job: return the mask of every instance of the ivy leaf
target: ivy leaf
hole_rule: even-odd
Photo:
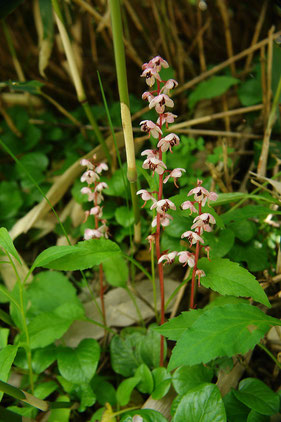
[[[201,278],[201,283],[204,287],[209,288],[223,295],[231,295],[241,297],[251,297],[256,301],[270,307],[270,304],[267,297],[259,283],[252,274],[238,264],[233,262],[228,259],[222,259],[220,258],[214,259],[210,262],[206,257],[199,260],[198,267],[205,272],[206,276]]]
[[[281,325],[281,321],[264,314],[259,308],[246,304],[241,303],[239,304],[231,304],[206,310],[194,323],[191,328],[187,329],[180,338],[173,350],[168,369],[171,370],[181,365],[194,365],[200,363],[206,363],[213,359],[224,356],[232,356],[236,354],[243,354],[254,347],[271,327],[275,325]]]
[[[46,268],[67,271],[82,270],[93,267],[94,265],[98,265],[118,253],[120,253],[120,249],[118,245],[110,240],[101,238],[102,239],[96,239],[80,242],[74,246],[54,246],[45,250],[38,256],[33,264],[32,269],[34,269],[40,266]]]
[[[94,375],[97,367],[100,355],[100,347],[97,341],[93,339],[88,338],[81,341],[77,348],[64,347],[59,349],[58,352],[58,367],[61,374],[66,380],[75,384],[79,384],[88,383]]]
[[[233,392],[236,398],[244,404],[253,410],[264,415],[273,415],[279,411],[280,401],[279,395],[271,390],[268,386],[259,379],[251,378],[246,378],[240,382],[238,390],[234,390]]]
[[[179,400],[173,419],[173,422],[181,422],[185,421],[200,422],[227,422],[224,405],[218,388],[215,384],[202,384],[191,390]]]

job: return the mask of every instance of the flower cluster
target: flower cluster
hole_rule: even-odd
[[[181,236],[181,238],[187,240],[189,244],[189,248],[196,244],[196,248],[195,252],[184,251],[180,252],[171,252],[167,254],[163,254],[158,261],[170,264],[175,260],[176,256],[178,256],[179,262],[186,266],[187,265],[193,269],[193,280],[197,277],[200,284],[200,277],[205,276],[204,271],[197,269],[197,265],[200,249],[204,248],[209,259],[209,247],[204,245],[204,240],[202,237],[203,231],[210,232],[213,224],[217,223],[213,215],[206,212],[202,213],[202,207],[210,201],[215,201],[218,195],[214,192],[210,192],[202,186],[202,181],[198,179],[196,188],[191,189],[187,195],[188,196],[194,195],[194,200],[192,201],[188,200],[182,203],[181,208],[185,210],[189,209],[191,214],[194,213],[198,214],[194,219],[190,230],[184,232]],[[198,203],[198,209],[194,204]]]
[[[85,218],[84,222],[86,222],[89,216],[93,215],[95,219],[95,229],[86,228],[84,234],[84,239],[87,240],[95,238],[99,238],[103,237],[108,238],[108,228],[106,224],[106,220],[102,218],[103,213],[101,203],[104,199],[102,193],[103,189],[109,188],[106,183],[100,181],[100,175],[104,170],[108,170],[108,165],[104,163],[96,164],[95,161],[97,157],[93,156],[93,160],[82,159],[80,163],[82,166],[86,166],[87,170],[83,174],[80,180],[87,183],[87,187],[83,187],[81,190],[81,193],[88,196],[88,201],[93,203],[94,206],[89,210],[85,211]],[[98,225],[100,221],[102,224]]]
[[[142,167],[159,175],[159,192],[150,192],[142,189],[137,192],[145,202],[143,207],[147,201],[152,201],[151,209],[156,209],[157,215],[152,222],[152,227],[158,227],[159,232],[160,226],[164,227],[170,224],[172,216],[167,213],[170,209],[176,209],[175,205],[169,199],[162,199],[163,183],[165,184],[171,177],[177,187],[176,181],[185,171],[185,169],[178,168],[170,171],[162,160],[162,153],[168,151],[172,152],[173,147],[179,145],[180,139],[176,134],[172,133],[163,136],[163,125],[167,129],[169,124],[174,122],[174,120],[177,116],[166,109],[174,106],[174,102],[170,97],[170,90],[176,87],[179,84],[173,78],[166,81],[162,80],[159,73],[162,68],[168,68],[168,63],[158,55],[143,65],[143,71],[141,76],[146,78],[147,86],[152,87],[156,81],[157,89],[153,91],[146,91],[142,96],[143,99],[148,101],[150,110],[154,108],[158,116],[156,123],[150,120],[145,120],[140,123],[142,131],[147,133],[153,138],[158,139],[154,149],[148,149],[143,151],[141,155],[146,156]],[[153,238],[150,235],[148,239],[151,242]],[[157,199],[153,196],[157,193]]]

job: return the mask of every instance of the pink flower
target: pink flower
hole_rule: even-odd
[[[159,159],[159,152],[156,148],[155,150],[147,149],[148,150],[144,150],[141,154],[142,156],[147,155],[147,158],[149,158],[153,157]]]
[[[194,267],[195,263],[195,259],[193,254],[187,251],[181,251],[183,252],[178,252],[179,260],[180,263],[184,264],[183,266],[189,265],[187,266],[191,267]]]
[[[166,112],[166,113],[161,114],[161,124],[162,124],[166,123],[166,127],[168,127],[168,124],[173,123],[175,118],[178,116],[170,112]],[[160,117],[158,117],[157,122],[158,125],[160,125]]]
[[[197,269],[195,273],[198,278],[198,286],[200,286],[200,278],[206,276],[205,272],[203,270]]]
[[[152,244],[156,243],[155,242],[155,232],[154,234],[150,234],[150,235],[146,237],[146,240],[150,241],[149,242],[150,248],[149,246],[149,251],[151,251]]]
[[[149,169],[153,171],[153,176],[155,171],[160,175],[164,173],[164,170],[168,167],[166,167],[165,163],[158,159],[153,157],[148,157],[144,162],[142,166],[145,169]]]
[[[194,197],[195,201],[200,202],[202,202],[202,206],[204,206],[206,204],[207,200],[211,200],[215,201],[217,199],[218,195],[214,192],[210,192],[206,189],[201,186],[202,183],[204,183],[200,180],[197,180],[197,187],[189,191],[188,196],[194,194]]]
[[[160,223],[162,227],[165,227],[169,225],[170,224],[170,220],[173,220],[173,217],[168,214],[161,215],[160,213]],[[151,225],[153,226],[151,227],[156,227],[157,223],[157,215],[153,220]]]
[[[182,168],[175,168],[175,169],[171,171],[169,175],[167,175],[163,181],[163,183],[166,183],[169,179],[171,176],[174,180],[174,183],[177,188],[178,188],[178,185],[176,183],[177,179],[182,176],[182,173],[185,172],[186,172],[186,170]]]
[[[157,145],[161,150],[162,152],[166,152],[169,149],[171,153],[172,151],[172,147],[179,144],[179,138],[176,134],[172,133],[170,133],[159,141]]]
[[[93,215],[98,217],[99,218],[103,217],[102,216],[102,208],[100,206],[96,206],[90,209],[90,215]]]
[[[79,191],[83,194],[89,195],[88,196],[88,201],[94,201],[95,195],[95,193],[88,187],[84,187]]]
[[[157,113],[160,114],[164,113],[165,109],[165,106],[172,107],[174,106],[174,102],[173,101],[168,95],[164,94],[161,94],[152,99],[149,105],[149,107],[150,109],[154,107]]]
[[[149,103],[154,97],[154,95],[153,95],[148,91],[144,92],[142,95],[142,99],[144,100],[148,100]]]
[[[193,203],[190,201],[186,201],[180,205],[183,210],[190,209],[191,213],[190,214],[191,216],[192,212],[197,213],[198,213],[198,211],[195,207]]]
[[[80,162],[80,163],[82,166],[86,166],[89,168],[87,169],[93,170],[94,166],[93,165],[90,161],[86,159],[82,159]]]
[[[145,120],[141,122],[140,123],[141,127],[141,131],[150,133],[154,138],[158,138],[160,134],[161,135],[162,135],[162,131],[160,128],[160,127],[150,120]]]
[[[203,213],[195,218],[194,221],[194,223],[191,228],[192,229],[199,227],[204,229],[202,230],[209,232],[212,230],[209,224],[216,224],[216,220],[215,219],[211,214],[207,213]]]
[[[102,233],[97,229],[85,229],[84,235],[84,239],[87,240],[89,240],[95,238],[100,238],[102,237]]]
[[[166,263],[171,264],[173,263],[175,258],[178,254],[176,251],[174,251],[168,254],[164,254],[159,258],[158,263],[159,264],[164,261],[167,261],[163,264],[165,265]]]
[[[100,182],[100,184],[99,182],[95,188],[95,192],[100,192],[104,189],[108,188],[108,185],[104,182]]]
[[[142,71],[141,77],[145,77],[146,78],[146,82],[148,86],[152,87],[154,84],[156,79],[160,81],[161,81],[161,79],[159,75],[156,70],[150,67],[146,67],[143,72]]]
[[[89,185],[93,183],[97,180],[99,179],[99,178],[98,174],[91,170],[87,170],[89,171],[84,172],[80,179],[82,183],[83,182],[87,182]]]
[[[106,223],[105,225],[106,220],[103,220],[104,224],[99,227],[98,230],[101,234],[103,236],[107,239],[108,239],[109,235],[109,229],[106,225]]]
[[[143,208],[146,204],[148,200],[152,200],[154,202],[157,200],[146,190],[142,189],[140,190],[135,194],[140,195],[141,195],[141,198],[145,201],[142,207]]]
[[[148,65],[152,67],[154,67],[157,72],[160,72],[161,68],[161,67],[166,68],[170,67],[169,66],[167,61],[162,58],[158,55],[149,61]]]
[[[100,163],[95,169],[96,172],[100,174],[103,170],[106,171],[108,170],[108,167],[106,163]]]
[[[161,93],[166,94],[170,95],[169,94],[170,90],[176,88],[178,86],[178,82],[177,81],[173,79],[169,79],[165,84],[161,90]]]
[[[199,242],[204,243],[204,241],[197,233],[190,231],[185,231],[181,236],[181,238],[187,238],[187,239],[190,243],[190,247],[192,244],[196,244],[199,240]]]
[[[150,208],[151,209],[157,208],[156,209],[156,211],[161,214],[164,214],[170,209],[176,210],[176,207],[174,203],[168,199],[163,199],[154,203]]]

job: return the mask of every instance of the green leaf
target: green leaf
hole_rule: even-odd
[[[229,224],[228,226],[230,230],[234,233],[235,237],[237,238],[243,242],[247,242],[253,238],[256,233],[256,226],[254,222],[253,221],[245,220],[240,220]]]
[[[256,201],[262,201],[271,202],[268,197],[260,195],[251,194],[239,192],[233,192],[229,193],[221,193],[218,195],[218,199],[213,203],[211,204],[215,207],[227,204],[232,202],[236,202],[241,200],[244,199],[252,199]],[[230,211],[226,213],[225,214],[225,215],[229,215],[234,211]]]
[[[36,397],[43,400],[59,388],[58,384],[54,381],[47,381],[49,382],[44,382],[39,384],[34,390],[34,393],[35,397]]]
[[[55,345],[51,345],[43,348],[40,348],[34,351],[32,357],[32,367],[35,373],[39,374],[46,370],[57,358],[57,350]]]
[[[99,376],[100,375],[95,375],[91,382],[91,386],[96,396],[97,400],[101,405],[105,405],[105,403],[110,403],[111,407],[116,405],[116,393],[115,389],[112,384],[107,381],[106,381],[105,377]]]
[[[241,402],[237,400],[233,392],[233,390],[231,390],[227,395],[223,397],[223,401],[225,406],[228,422],[246,422],[250,409]]]
[[[181,365],[194,365],[200,363],[206,363],[215,358],[225,356],[232,356],[239,353],[243,354],[254,347],[271,327],[275,325],[281,325],[281,321],[264,314],[259,308],[241,303],[240,304],[228,305],[213,308],[206,311],[195,321],[191,328],[187,329],[181,336],[173,350],[168,369],[171,370]]]
[[[66,271],[83,270],[98,265],[121,251],[118,245],[110,240],[101,238],[102,239],[96,239],[80,242],[74,246],[54,246],[45,250],[38,256],[33,264],[32,269],[34,269],[40,266],[47,268]]]
[[[140,392],[143,393],[151,394],[154,385],[152,373],[151,372],[146,364],[141,364],[137,369],[134,376],[141,379],[137,387]]]
[[[193,109],[197,102],[203,99],[211,99],[215,97],[219,96],[223,94],[232,86],[240,83],[240,80],[229,76],[213,76],[209,80],[199,83],[192,93],[190,95],[188,99],[189,108]]]
[[[247,421],[248,422],[270,422],[271,418],[269,416],[263,415],[259,413],[254,411],[255,410],[251,410],[248,416]]]
[[[36,80],[32,80],[30,81],[25,82],[13,81],[7,81],[2,83],[4,84],[14,91],[22,91],[27,92],[34,95],[39,94],[41,89],[44,85],[45,84]],[[23,130],[22,129],[17,126],[19,130]]]
[[[7,345],[9,346],[4,347],[0,352],[0,380],[6,382],[8,379],[11,367],[15,359],[18,348],[17,346]],[[3,396],[3,392],[0,392],[0,400],[1,402]]]
[[[2,19],[4,18],[16,8],[23,0],[9,0],[9,2],[1,2],[0,9],[0,19]]]
[[[51,410],[50,415],[48,419],[48,422],[69,422],[69,421],[71,410],[70,408],[56,408]],[[58,404],[61,402],[68,402],[70,401],[68,396],[66,395],[60,395],[54,403],[55,405],[56,403]]]
[[[10,331],[8,328],[0,328],[0,349],[2,349],[7,346],[8,340],[8,338]]]
[[[191,310],[187,312],[183,312],[177,317],[171,319],[166,323],[158,327],[154,328],[157,332],[171,340],[177,341],[187,329],[191,327],[194,323],[205,310],[199,309],[197,310]]]
[[[120,383],[118,387],[116,395],[117,399],[118,402],[120,406],[124,406],[127,405],[130,399],[133,389],[137,386],[140,381],[140,377],[130,377]]]
[[[95,373],[98,363],[100,356],[100,347],[97,341],[93,339],[85,339],[80,342],[77,348],[71,349],[73,348],[65,347],[58,349],[58,367],[61,374],[65,379],[73,383],[80,384],[87,383],[91,380]]]
[[[140,356],[144,363],[146,363],[150,368],[154,368],[160,366],[160,337],[159,333],[155,332],[153,328],[157,325],[152,324],[148,329],[146,334],[143,338],[140,344]],[[166,341],[164,341],[164,360],[166,356],[167,348]]]
[[[158,367],[160,368],[155,368],[152,372],[154,383],[154,389],[151,395],[152,399],[157,400],[159,400],[165,396],[168,392],[170,388],[172,380],[170,374],[167,370],[167,369],[163,367]]]
[[[62,337],[62,336],[68,329],[74,320],[82,319],[84,312],[82,305],[78,306],[78,304],[70,303],[66,303],[57,308],[52,312],[43,312],[38,315],[32,319],[28,326],[31,347],[32,349],[44,347],[52,343],[56,340]]]
[[[15,248],[12,240],[6,228],[2,227],[0,229],[0,247],[2,247],[5,251],[11,255],[21,264],[22,264],[19,256]]]
[[[16,163],[17,179],[21,180],[24,186],[29,188],[33,186],[33,184],[30,180],[29,176],[27,176],[27,172],[36,180],[39,185],[44,179],[43,171],[46,170],[49,161],[46,155],[38,152],[31,152],[33,153],[28,153],[21,157],[18,163]]]
[[[107,183],[108,187],[104,192],[106,195],[113,196],[122,197],[126,197],[125,190],[126,186],[124,186],[124,182],[122,174],[122,169],[117,169],[114,173],[110,179],[105,179],[106,183]]]
[[[162,414],[155,410],[151,409],[139,409],[134,411],[126,412],[126,413],[122,418],[120,422],[133,422],[137,419],[133,417],[137,415],[141,417],[143,422],[168,422],[167,420]]]
[[[233,221],[239,221],[239,222],[244,219],[256,217],[264,217],[271,213],[280,215],[281,211],[273,210],[269,208],[259,205],[249,205],[242,208],[239,208],[221,215],[221,217],[224,223],[227,224]]]
[[[64,303],[68,303],[72,302],[78,304],[79,301],[76,295],[76,290],[65,275],[56,271],[43,271],[33,277],[32,283],[28,287],[27,296],[31,303],[31,307],[29,309],[29,313],[37,315],[36,314],[43,312],[51,312]]]
[[[8,422],[6,421],[13,422],[22,422],[22,417],[19,415],[13,412],[13,409],[11,411],[1,406],[0,407],[0,422]],[[11,407],[13,408],[13,406]]]
[[[93,391],[91,387],[87,382],[86,384],[84,384],[76,385],[73,391],[74,394],[78,397],[80,401],[80,405],[78,409],[79,412],[84,412],[87,407],[93,406],[96,401],[96,396]]]
[[[240,382],[238,390],[234,390],[233,392],[236,398],[251,409],[263,415],[273,415],[279,411],[280,401],[278,394],[273,392],[267,385],[260,380],[253,378],[246,378]]]
[[[215,291],[223,295],[231,295],[241,297],[251,297],[256,301],[270,307],[270,304],[261,286],[252,274],[238,264],[226,259],[217,258],[210,261],[206,258],[201,258],[198,263],[198,267],[204,271],[207,277],[202,277],[200,281],[202,285]]]
[[[124,338],[120,336],[114,336],[111,341],[110,346],[110,351],[111,361],[112,367],[115,372],[124,376],[124,377],[128,377],[132,376],[137,368],[142,362],[136,349],[137,349],[136,345],[138,345],[143,339],[144,335],[137,332],[135,332],[128,335]]]
[[[180,367],[173,373],[172,380],[173,385],[177,393],[181,395],[185,394],[190,390],[200,385],[201,384],[211,382],[213,375],[213,370],[200,364],[201,365],[189,366],[184,366]]]
[[[118,207],[115,212],[115,216],[117,223],[123,227],[127,227],[131,226],[134,222],[134,214],[132,209],[129,209],[125,206],[121,206],[123,207]]]
[[[241,244],[236,242],[233,247],[229,252],[229,256],[231,256],[232,260],[239,262],[246,262],[248,267],[250,271],[256,272],[257,271],[261,271],[268,268],[268,253],[266,245],[254,240],[246,244]]]
[[[16,182],[8,182],[4,181],[0,183],[0,216],[1,220],[6,220],[16,216],[19,210],[23,204],[23,200],[22,195]]]
[[[185,421],[200,422],[226,422],[227,420],[224,406],[218,387],[212,384],[202,384],[191,390],[181,398],[178,404],[173,418],[173,422],[181,422]]]
[[[109,284],[115,287],[121,287],[125,288],[127,284],[129,276],[128,266],[127,263],[120,253],[112,256],[107,260],[103,264],[103,268],[106,279]]]

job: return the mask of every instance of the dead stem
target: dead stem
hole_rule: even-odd
[[[200,7],[197,4],[197,11],[196,16],[197,20],[198,40],[198,45],[199,57],[201,72],[206,72],[207,67],[206,66],[206,62],[204,52],[203,33],[202,31],[201,33],[202,23],[202,16]]]
[[[217,0],[217,4],[220,11],[224,26],[225,31],[225,35],[227,52],[228,57],[231,58],[233,57],[233,50],[231,33],[230,29],[229,14],[228,9],[226,5],[225,0]],[[236,74],[235,62],[232,62],[230,65],[232,76],[235,76]]]

